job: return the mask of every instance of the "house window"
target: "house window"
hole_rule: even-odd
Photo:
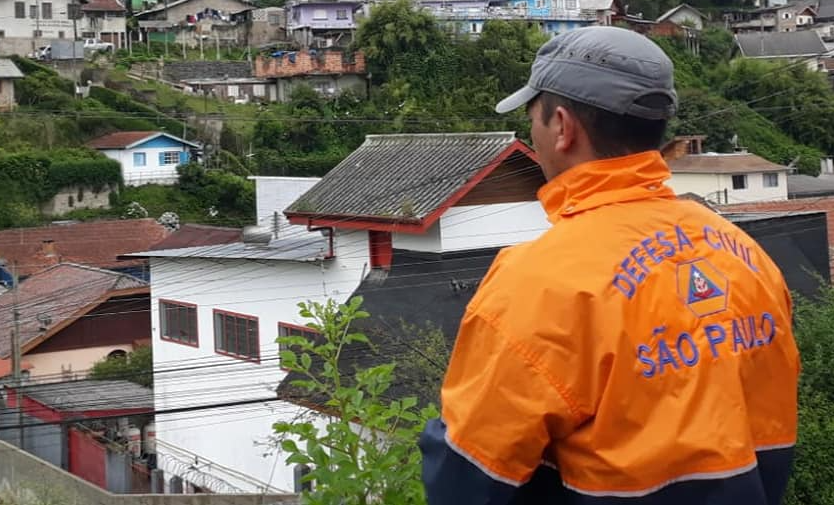
[[[732,175],[732,186],[734,190],[742,190],[747,188],[747,175]]]
[[[36,5],[30,5],[29,14],[30,19],[37,19],[38,17],[38,6]]]
[[[790,12],[787,12],[783,13],[783,19],[791,19],[791,14]]]
[[[577,0],[566,0],[565,5],[567,9],[576,9],[577,7]]]
[[[64,39],[65,37],[65,32],[63,31],[59,31],[58,34],[59,39]]]
[[[41,15],[42,19],[46,19],[47,20],[52,19],[52,3],[50,2],[42,2],[41,5]]]
[[[0,30],[0,38],[5,38],[5,32],[4,30]]]
[[[537,9],[541,9],[545,7],[545,0],[536,0],[535,2],[535,6]]]
[[[260,361],[259,344],[258,320],[256,317],[215,310],[214,317],[215,351],[219,353],[254,361]]]
[[[15,2],[15,18],[20,19],[25,19],[25,2]]]
[[[33,33],[33,37],[38,38],[43,36],[43,32],[40,30],[34,30]]]
[[[161,153],[161,165],[175,165],[179,163],[180,159],[180,151],[169,151]]]
[[[288,323],[279,322],[278,327],[280,337],[299,336],[312,341],[316,339],[321,334],[318,332],[308,327],[300,326]],[[279,351],[286,351],[290,349],[285,343],[279,343]],[[286,370],[283,366],[282,369]]]
[[[146,153],[142,152],[133,153],[133,165],[136,167],[142,167],[146,166],[147,162],[146,157]]]
[[[182,303],[163,300],[160,303],[160,314],[161,336],[162,340],[167,340],[191,346],[198,346],[197,315],[197,309],[196,305]]]
[[[340,9],[336,10],[336,19],[339,20],[346,20],[348,19],[347,10],[345,9]]]
[[[779,186],[778,174],[774,173],[767,173],[763,175],[763,186],[767,188],[774,188]]]
[[[81,37],[82,38],[96,38],[96,36],[95,32],[82,32]]]
[[[280,16],[277,14],[269,14],[268,17],[268,23],[271,25],[277,25],[281,24]]]
[[[313,19],[316,20],[324,20],[328,19],[327,11],[324,9],[315,9],[313,12]]]

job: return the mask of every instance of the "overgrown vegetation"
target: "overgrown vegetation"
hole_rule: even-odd
[[[89,372],[89,378],[95,380],[126,380],[149,388],[153,388],[153,367],[152,350],[150,346],[140,346],[125,355],[119,355],[106,358],[95,363]]]

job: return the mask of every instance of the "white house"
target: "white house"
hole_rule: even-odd
[[[663,153],[672,171],[672,176],[668,184],[677,194],[692,193],[704,198],[711,203],[726,204],[780,200],[786,200],[788,196],[787,176],[789,169],[743,150],[732,153],[704,153],[701,148],[705,136],[683,136],[676,138],[663,148]]]
[[[90,0],[86,2],[67,0],[38,1],[33,2],[19,1],[8,1],[0,2],[0,54],[28,54],[38,47],[48,45],[52,41],[64,39],[72,40],[76,33],[79,39],[96,38],[112,43],[115,48],[126,47],[126,9],[120,0]]]
[[[457,324],[460,315],[447,310],[462,308],[499,247],[534,238],[549,226],[535,192],[545,181],[530,149],[510,133],[430,135],[374,135],[318,182],[293,178],[256,178],[259,228],[246,230],[244,242],[135,253],[150,260],[156,411],[203,405],[218,407],[200,411],[201,422],[194,422],[193,415],[157,414],[158,463],[169,481],[185,482],[202,489],[249,492],[297,490],[296,468],[283,462],[287,456],[270,447],[273,422],[311,413],[278,387],[287,374],[280,369],[276,336],[306,331],[296,305],[303,300],[343,302],[359,291],[392,317],[428,314],[446,328]],[[441,302],[435,302],[434,289],[442,290]],[[275,211],[283,211],[285,219],[274,219]]]
[[[92,140],[87,145],[102,152],[104,155],[121,163],[124,183],[130,186],[150,184],[174,185],[178,180],[177,167],[195,158],[194,153],[200,146],[167,133],[148,131],[129,131],[112,133]]]
[[[702,30],[704,26],[704,22],[707,18],[702,12],[687,4],[683,3],[673,8],[666,12],[657,19],[657,23],[661,23],[667,21],[680,26],[689,26],[697,30]]]

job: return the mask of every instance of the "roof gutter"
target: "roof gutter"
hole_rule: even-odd
[[[335,258],[334,243],[335,228],[330,226],[314,227],[312,222],[312,218],[309,218],[307,228],[308,232],[323,231],[327,230],[328,242],[328,253],[323,259],[327,260]]]

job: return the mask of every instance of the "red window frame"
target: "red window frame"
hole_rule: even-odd
[[[166,299],[159,299],[160,321],[160,339],[166,341],[197,348],[199,345],[199,327],[198,306],[194,304]],[[187,341],[174,337],[165,334],[168,327],[166,315],[165,305],[171,305],[188,309],[194,309],[194,323],[193,327],[194,333],[194,342]]]
[[[279,336],[287,336],[300,334],[302,336],[315,338],[321,334],[317,331],[311,328],[290,323],[280,322],[278,324],[278,332]],[[288,350],[283,344],[279,343],[279,353],[284,350]],[[280,368],[285,371],[290,371],[282,365]],[[289,333],[294,332],[296,333]]]
[[[214,341],[215,353],[255,363],[260,363],[260,348],[259,317],[218,309],[214,309],[212,317],[214,329]],[[254,346],[254,354],[248,352],[251,347],[250,332],[253,326],[255,331]],[[242,340],[248,353],[244,354],[237,352],[243,348],[239,333],[243,327],[244,339]],[[235,344],[234,351],[230,350],[230,330],[235,333],[234,338]],[[222,328],[218,328],[218,316],[221,316]],[[218,348],[218,343],[222,341],[222,348]],[[218,335],[218,330],[222,330],[222,334]],[[240,327],[242,321],[246,326]]]

